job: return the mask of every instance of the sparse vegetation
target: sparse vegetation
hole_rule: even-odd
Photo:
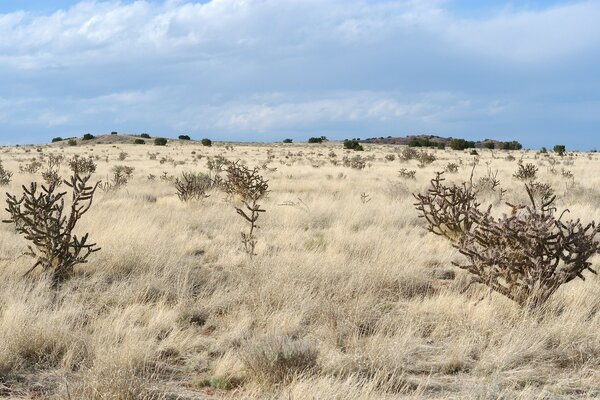
[[[184,202],[195,200],[201,200],[208,197],[207,191],[213,186],[213,182],[208,175],[201,173],[183,172],[181,176],[175,179],[174,183],[179,199]]]
[[[166,146],[168,140],[164,138],[155,138],[154,143],[157,146]]]
[[[103,248],[67,270],[65,278],[53,279],[53,269],[39,267],[22,277],[38,260],[39,248],[18,232],[14,221],[0,229],[0,397],[66,399],[266,398],[321,399],[460,399],[598,398],[600,291],[600,280],[586,266],[597,271],[599,253],[592,253],[598,237],[585,221],[595,219],[600,198],[596,175],[600,160],[596,155],[572,152],[563,157],[526,150],[504,154],[498,143],[493,151],[479,149],[477,158],[465,152],[372,143],[365,152],[345,151],[340,142],[280,144],[252,143],[206,146],[169,140],[167,148],[133,145],[138,136],[104,136],[71,148],[66,142],[45,146],[2,147],[2,168],[14,173],[5,190],[21,199],[21,184],[37,181],[36,199],[52,184],[55,195],[65,191],[63,216],[69,217],[71,190],[60,177],[69,178],[73,163],[77,171],[94,171],[90,182],[102,179],[112,189],[94,194],[93,205],[72,230],[72,236],[90,233],[87,242]],[[426,232],[415,208],[412,193],[431,193],[430,179],[438,170],[447,170],[443,187],[468,189],[480,206],[468,213],[472,232],[446,241]],[[261,176],[271,192],[260,199],[254,231],[255,250],[250,249],[251,222],[234,210],[239,208],[252,220],[253,214],[242,201],[244,196],[225,187],[232,160]],[[183,173],[196,175],[205,191],[202,201],[181,202],[174,182],[184,183]],[[534,180],[512,178],[519,164],[533,163],[538,169]],[[133,169],[123,189],[113,192],[114,172],[127,176],[125,166]],[[18,168],[35,160],[43,165],[35,174],[21,173]],[[437,159],[418,169],[423,151]],[[36,258],[19,256],[29,252],[28,243],[36,253]],[[125,161],[119,161],[120,152],[128,153]],[[499,233],[509,226],[512,235]],[[6,210],[2,220],[12,219]]]

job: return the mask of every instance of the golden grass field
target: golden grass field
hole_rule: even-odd
[[[462,163],[457,174],[446,174],[449,181],[469,180],[473,158],[468,151],[432,150],[438,160],[421,169],[415,161],[401,162],[397,155],[402,146],[365,145],[365,152],[346,151],[338,141],[319,144],[262,144],[218,143],[206,148],[195,142],[171,142],[168,146],[109,144],[1,148],[0,161],[15,175],[4,191],[20,195],[22,185],[41,180],[40,174],[20,173],[19,167],[44,154],[89,155],[99,158],[93,180],[105,180],[115,164],[135,167],[132,182],[114,194],[97,191],[92,208],[76,228],[103,248],[77,269],[77,275],[55,290],[49,287],[47,278],[38,273],[23,277],[34,261],[21,256],[28,243],[10,224],[0,224],[0,397],[26,399],[427,399],[545,399],[600,398],[600,279],[592,274],[563,286],[540,311],[527,313],[511,301],[478,285],[466,290],[468,274],[450,264],[463,258],[447,241],[427,232],[413,205],[412,193],[426,190],[429,180],[449,162]],[[159,179],[163,172],[176,176],[185,171],[207,171],[206,158],[218,155],[253,167],[268,164],[262,172],[272,190],[261,204],[267,211],[260,216],[256,256],[251,260],[242,249],[240,233],[248,228],[224,194],[215,190],[204,201],[180,202],[171,183]],[[557,194],[559,209],[569,208],[572,218],[600,219],[600,159],[594,153],[579,153],[559,160],[555,168],[572,170],[575,184],[549,170],[549,158],[533,151],[509,153],[539,167],[539,180],[552,184]],[[507,200],[525,202],[524,184],[512,177],[518,162],[506,160],[508,152],[480,150],[474,179],[496,169]],[[368,158],[363,171],[342,166],[341,159],[346,155]],[[495,193],[483,198],[500,211],[508,211]],[[416,181],[399,178],[400,168],[416,169]],[[70,174],[66,161],[61,168],[63,178]],[[122,151],[129,155],[122,161],[117,158]],[[160,153],[153,161],[147,153]]]

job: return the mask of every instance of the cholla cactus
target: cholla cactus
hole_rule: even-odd
[[[259,168],[250,169],[238,161],[229,164],[226,170],[227,175],[227,179],[221,183],[222,188],[227,194],[239,197],[246,209],[239,207],[235,207],[237,213],[250,224],[249,233],[242,232],[242,241],[246,253],[252,257],[255,255],[255,248],[257,243],[254,231],[258,228],[257,221],[260,214],[266,212],[258,202],[268,193],[268,181],[258,174]]]
[[[491,216],[491,205],[484,211],[480,210],[475,193],[470,185],[445,187],[441,172],[431,182],[431,188],[424,194],[416,194],[416,207],[420,214],[427,222],[427,227],[431,232],[446,237],[470,262],[455,265],[472,273],[472,282],[481,283],[513,300],[522,306],[534,307],[542,304],[562,285],[576,278],[584,279],[583,272],[588,271],[595,273],[589,260],[600,248],[600,244],[596,238],[597,231],[595,223],[583,224],[578,220],[563,221],[564,212],[555,217],[554,197],[546,198],[538,205],[531,187],[525,185],[532,205],[514,205],[507,203],[511,212],[498,218]]]
[[[72,275],[75,265],[87,262],[88,257],[94,252],[99,250],[95,244],[88,244],[88,233],[79,238],[73,232],[77,223],[81,218],[91,207],[94,194],[99,184],[88,186],[89,175],[82,177],[76,174],[69,180],[64,183],[72,189],[71,208],[65,207],[65,198],[67,192],[56,193],[57,185],[41,186],[41,191],[36,183],[31,183],[30,187],[23,186],[23,195],[19,200],[15,195],[7,194],[7,210],[12,218],[2,222],[9,223],[14,223],[17,232],[23,235],[31,243],[26,254],[36,259],[35,265],[24,274],[27,275],[38,267],[50,274],[53,286],[58,284]]]

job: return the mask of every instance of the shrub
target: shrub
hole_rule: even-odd
[[[396,156],[393,154],[386,154],[388,155],[384,155],[386,156],[384,157],[386,161],[393,162],[395,160]]]
[[[344,166],[345,167],[349,167],[353,169],[361,170],[365,168],[366,166],[366,160],[362,157],[360,155],[356,155],[356,156],[350,158],[346,156],[343,157],[342,162]]]
[[[23,196],[19,199],[15,196],[7,194],[7,209],[11,218],[2,222],[15,224],[17,232],[25,236],[31,243],[29,250],[26,254],[36,259],[35,264],[24,274],[27,275],[38,267],[50,275],[53,287],[72,275],[75,265],[85,263],[90,255],[100,249],[94,244],[88,244],[88,232],[79,239],[73,232],[79,220],[91,207],[94,194],[99,184],[88,186],[89,175],[82,177],[76,174],[69,180],[64,183],[72,189],[72,197],[71,206],[65,209],[65,202],[66,192],[56,193],[56,185],[42,186],[39,192],[37,183],[31,183],[30,187],[23,186]]]
[[[59,170],[63,160],[65,156],[59,155],[55,155],[51,154],[48,156],[46,168],[42,173],[42,177],[47,185],[55,186],[59,186],[62,182],[62,178],[59,174]]]
[[[358,141],[354,139],[350,140],[346,139],[345,141],[344,139],[343,145],[345,149],[349,149],[357,151],[362,151],[364,150],[362,146]]]
[[[97,167],[94,161],[91,156],[86,158],[80,157],[76,154],[69,162],[69,166],[74,174],[81,174],[86,175],[91,174],[95,172]]]
[[[160,146],[166,146],[167,142],[168,142],[167,139],[163,138],[155,138],[154,143],[155,145]]]
[[[478,150],[472,149],[469,154],[473,156],[477,156],[479,155],[477,151]]]
[[[452,150],[464,150],[470,148],[474,148],[475,146],[475,142],[471,141],[467,141],[463,139],[454,139],[450,140],[449,145]]]
[[[452,163],[448,163],[445,168],[445,172],[452,173],[458,173],[459,165],[451,162]]]
[[[135,139],[133,143],[136,144],[140,145],[138,144],[141,144],[142,145],[146,143],[145,140],[141,139]]]
[[[143,133],[139,136],[144,139],[149,139],[151,138],[149,134],[145,133]]]
[[[84,135],[83,136],[82,140],[91,140],[95,138],[95,136],[91,134],[88,133]]]
[[[294,141],[291,139],[287,138],[283,140],[283,143],[291,143]]]
[[[286,336],[271,336],[246,344],[241,353],[241,358],[246,369],[253,377],[262,382],[270,384],[283,384],[291,382],[297,375],[305,374],[317,368],[318,349],[310,343],[303,340],[294,339]]]
[[[119,161],[123,161],[129,156],[128,153],[121,151],[123,152],[120,152],[118,157]]]
[[[239,160],[229,164],[226,171],[227,175],[227,180],[221,184],[226,194],[238,196],[247,210],[245,210],[240,207],[235,207],[237,213],[249,223],[250,227],[248,233],[242,232],[242,243],[247,254],[252,258],[255,254],[255,247],[257,243],[254,232],[258,227],[256,223],[260,214],[267,210],[261,209],[259,202],[268,192],[268,181],[258,174],[258,168],[250,169],[244,165]]]
[[[104,182],[100,184],[101,189],[105,192],[116,191],[126,186],[133,174],[135,168],[128,166],[121,165],[117,165],[112,168],[113,174],[110,181]]]
[[[211,140],[207,138],[203,138],[201,141],[201,143],[203,146],[210,147],[212,146],[212,142]]]
[[[110,133],[112,134],[110,135],[116,135],[119,133],[115,131],[114,131]]]
[[[511,212],[494,218],[491,205],[481,211],[474,190],[466,184],[446,186],[442,174],[438,173],[427,192],[415,195],[417,201],[415,205],[421,217],[425,219],[428,231],[447,238],[470,262],[464,265],[453,263],[458,267],[467,270],[472,276],[472,283],[480,283],[524,306],[533,307],[541,305],[562,285],[578,277],[583,279],[582,273],[588,270],[592,271],[589,259],[600,250],[600,244],[595,238],[597,231],[594,223],[584,225],[578,220],[563,221],[564,212],[555,217],[554,197],[542,203],[535,202],[530,186],[525,185],[532,205],[510,205]]]
[[[36,173],[41,169],[42,165],[43,164],[39,161],[37,160],[33,160],[29,163],[24,165],[20,165],[19,168],[20,172],[25,173],[35,174]]]
[[[69,146],[75,146],[77,145],[77,141],[74,139],[69,139],[71,140],[67,140],[69,141],[67,142]]]
[[[184,202],[192,200],[200,200],[209,197],[206,193],[212,186],[212,181],[208,175],[201,173],[183,172],[181,178],[176,178],[174,183],[179,199]]]
[[[187,141],[191,140],[190,136],[186,135],[179,135],[178,138],[180,140],[187,140]]]
[[[414,180],[416,179],[416,170],[408,170],[405,168],[403,168],[398,171],[398,173],[400,178]]]
[[[5,169],[2,163],[2,161],[0,161],[0,186],[5,186],[9,184],[10,184],[13,174],[13,173]]]
[[[400,155],[400,159],[403,161],[407,161],[418,158],[419,153],[416,149],[409,147],[404,147],[401,152]]]
[[[52,143],[54,143],[58,142],[63,141],[63,138],[61,137],[55,137],[52,139]]]
[[[311,137],[308,139],[308,143],[322,143],[322,142],[327,140],[325,136],[320,136],[322,137]]]
[[[564,145],[555,145],[553,149],[554,152],[561,157],[565,155],[566,151],[566,146]]]
[[[538,168],[534,164],[528,163],[524,165],[519,163],[517,171],[512,176],[523,181],[531,181],[535,179],[538,171]]]
[[[425,151],[421,151],[418,155],[418,158],[417,158],[419,162],[418,166],[419,168],[423,168],[428,165],[432,163],[436,160],[436,157],[432,154],[430,154]]]

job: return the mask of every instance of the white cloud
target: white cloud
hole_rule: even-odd
[[[600,59],[600,5],[596,2],[573,2],[538,10],[504,9],[486,18],[467,18],[449,12],[444,1],[360,0],[216,0],[200,3],[181,1],[153,2],[84,1],[71,8],[44,15],[22,12],[0,15],[0,99],[0,121],[11,126],[22,126],[25,133],[35,131],[36,126],[77,132],[102,130],[116,124],[139,130],[202,130],[230,135],[239,132],[271,134],[327,130],[338,132],[373,130],[373,136],[404,130],[436,130],[440,134],[478,134],[486,123],[515,131],[528,111],[539,116],[540,104],[547,104],[548,109],[559,109],[561,102],[576,102],[581,93],[593,92],[599,86],[594,67]],[[554,88],[550,99],[544,99],[550,87]]]

